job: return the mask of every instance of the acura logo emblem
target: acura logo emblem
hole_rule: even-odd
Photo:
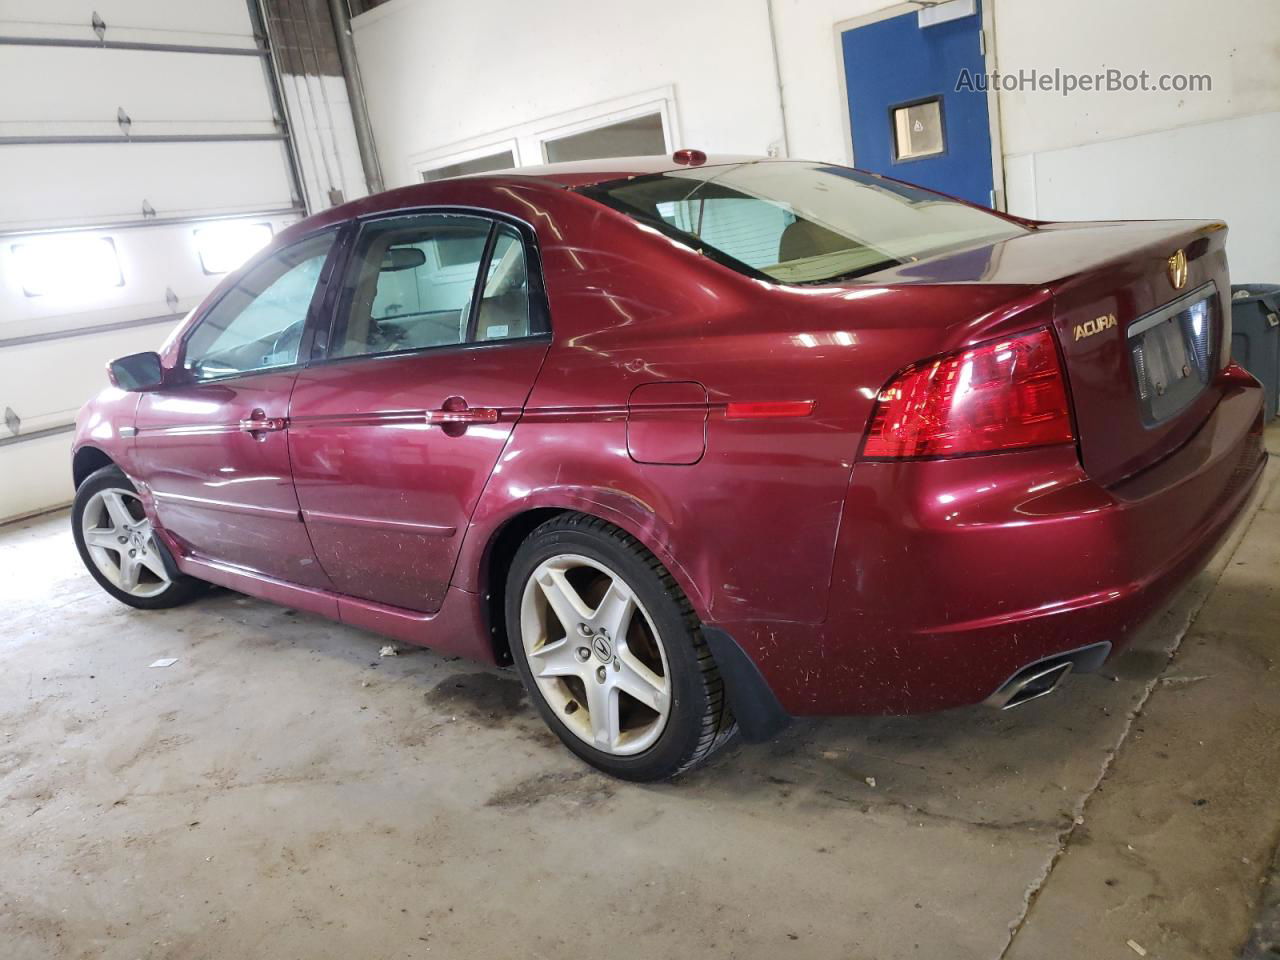
[[[612,660],[613,653],[611,643],[607,637],[601,634],[597,634],[592,641],[592,648],[597,658],[603,662],[608,662]]]

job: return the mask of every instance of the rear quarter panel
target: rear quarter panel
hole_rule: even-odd
[[[880,287],[816,288],[781,287],[748,279],[583,197],[565,194],[539,200],[545,220],[539,232],[555,339],[525,410],[475,512],[454,580],[467,590],[481,590],[484,551],[504,522],[531,508],[559,506],[598,515],[637,536],[672,570],[705,622],[751,619],[816,623],[826,617],[835,543],[853,462],[877,391],[898,368],[967,339],[979,339],[1017,316],[1010,302],[1028,291],[995,286],[898,290]],[[705,386],[709,402],[705,453],[696,464],[636,463],[627,450],[627,402],[635,389],[643,384],[692,381]],[[815,401],[810,417],[772,420],[729,420],[724,413],[728,401]]]

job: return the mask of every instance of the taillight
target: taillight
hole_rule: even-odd
[[[964,455],[1070,442],[1074,439],[1063,373],[1051,333],[1045,328],[1027,334],[990,341],[941,358],[916,364],[899,373],[879,394],[863,450],[864,459],[887,459]]]

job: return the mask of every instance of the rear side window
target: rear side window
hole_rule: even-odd
[[[540,331],[533,319],[525,242],[517,228],[479,216],[447,214],[422,214],[378,220],[364,225],[357,240],[353,261],[337,315],[329,352],[330,357],[376,355],[481,341],[524,337]]]
[[[498,224],[495,229],[493,246],[478,307],[474,339],[481,341],[529,336],[531,330],[531,305],[527,262],[524,245],[517,231],[508,224]]]
[[[994,214],[929,191],[886,180],[848,168],[814,163],[757,161],[746,163],[691,168],[582,188],[582,192],[750,276],[792,284],[822,283],[865,275],[889,267],[973,245],[986,244],[1025,233],[1026,229]]]

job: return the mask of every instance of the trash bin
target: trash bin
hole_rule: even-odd
[[[1260,380],[1265,388],[1266,398],[1265,419],[1269,421],[1276,416],[1280,397],[1280,285],[1268,284],[1245,284],[1232,286],[1232,349],[1233,359]]]

